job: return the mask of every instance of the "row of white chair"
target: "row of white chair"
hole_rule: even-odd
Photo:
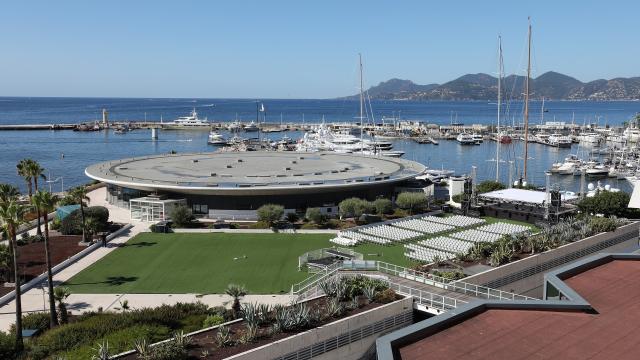
[[[397,221],[391,224],[394,226],[416,231],[423,233],[430,234],[435,234],[456,229],[452,226],[428,221],[420,219],[409,219],[407,220],[403,220]]]
[[[494,242],[500,239],[503,235],[481,231],[476,229],[470,229],[450,234],[451,237],[455,238],[474,243],[477,242]]]
[[[330,239],[330,242],[342,246],[354,246],[359,242],[356,240],[338,236],[339,237],[337,237]]]
[[[433,262],[436,257],[439,257],[444,260],[453,258],[454,254],[452,253],[433,249],[413,244],[405,244],[405,256],[416,260],[423,261],[428,263]]]
[[[432,222],[463,228],[477,225],[487,222],[483,219],[461,215],[455,215],[449,217],[427,216],[423,217],[423,219]]]
[[[450,252],[455,254],[460,253],[466,254],[469,250],[469,249],[473,247],[473,243],[453,238],[441,236],[420,241],[418,244],[427,247],[439,250]]]
[[[477,229],[482,231],[504,235],[512,235],[521,233],[531,230],[528,226],[517,224],[501,222],[496,222],[496,223],[485,225],[478,228]]]
[[[383,245],[387,245],[392,243],[391,240],[378,237],[354,231],[346,231],[344,232],[340,232],[339,235],[340,237],[344,237],[355,240],[357,243],[362,242],[370,242]]]
[[[396,227],[387,225],[380,225],[376,226],[372,226],[359,229],[359,232],[368,234],[389,239],[393,241],[400,241],[398,242],[409,240],[423,235],[421,233]]]

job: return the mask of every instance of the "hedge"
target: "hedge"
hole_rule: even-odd
[[[82,218],[80,208],[70,213],[67,217],[62,220],[60,227],[60,232],[64,235],[78,235],[82,234]],[[107,208],[100,206],[93,206],[84,208],[85,219],[91,217],[95,218],[101,223],[103,228],[107,225],[109,217],[109,212]]]

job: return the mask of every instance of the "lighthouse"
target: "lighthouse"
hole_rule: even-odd
[[[108,112],[105,107],[104,109],[103,107],[102,112],[102,122],[104,130],[109,128],[108,116]]]

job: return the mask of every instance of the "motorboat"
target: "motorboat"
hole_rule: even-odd
[[[562,148],[570,148],[572,144],[571,138],[567,136],[564,136],[560,134],[551,134],[547,139],[547,144],[551,146]]]
[[[597,146],[601,144],[602,138],[599,134],[595,133],[584,133],[578,136],[578,138],[580,143],[587,146]]]
[[[472,145],[476,144],[476,142],[473,136],[473,135],[465,133],[461,133],[457,135],[456,140],[457,141],[462,145]]]
[[[449,170],[441,169],[442,170],[434,169],[426,169],[422,175],[416,176],[416,180],[424,180],[426,179],[432,182],[437,183],[444,181],[454,175],[455,172],[453,170]]]
[[[171,122],[161,123],[162,129],[173,129],[177,130],[182,129],[208,129],[212,126],[207,119],[200,119],[195,109],[195,107],[190,114],[191,115],[179,117]]]
[[[208,144],[218,146],[222,146],[227,144],[228,143],[224,136],[215,131],[211,131],[208,136]]]
[[[484,138],[483,139],[483,135],[475,133],[471,135],[473,138],[475,144],[479,144],[483,142]]]
[[[502,144],[510,144],[512,141],[512,137],[509,135],[505,133],[501,133],[499,134],[498,135],[498,141]]]
[[[608,176],[609,172],[609,168],[599,163],[593,161],[589,161],[586,166],[585,170],[585,174],[588,176],[596,177],[597,176]]]
[[[253,121],[248,124],[244,126],[244,131],[247,132],[255,132],[259,130],[259,128]]]

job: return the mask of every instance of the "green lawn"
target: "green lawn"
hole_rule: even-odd
[[[223,233],[193,234],[178,233],[168,234],[142,233],[128,241],[123,247],[116,250],[72,278],[65,284],[72,292],[79,293],[222,293],[229,283],[243,284],[252,294],[271,294],[288,292],[293,284],[305,279],[309,274],[297,270],[298,257],[307,251],[334,246],[329,241],[333,234],[227,234]],[[367,260],[378,260],[402,266],[410,267],[416,263],[404,256],[404,248],[402,244],[387,246],[365,243],[354,247],[355,251],[362,253]],[[488,224],[497,221],[523,223],[500,219],[486,218]],[[430,237],[426,236],[411,242],[416,242]]]
[[[229,283],[244,284],[250,293],[261,294],[288,292],[292,284],[303,280],[309,274],[297,271],[298,256],[310,250],[330,246],[331,234],[225,234],[221,233],[203,234],[185,234],[181,233],[165,234],[142,233],[127,242],[123,247],[116,250],[72,278],[65,284],[74,293],[222,293]]]

